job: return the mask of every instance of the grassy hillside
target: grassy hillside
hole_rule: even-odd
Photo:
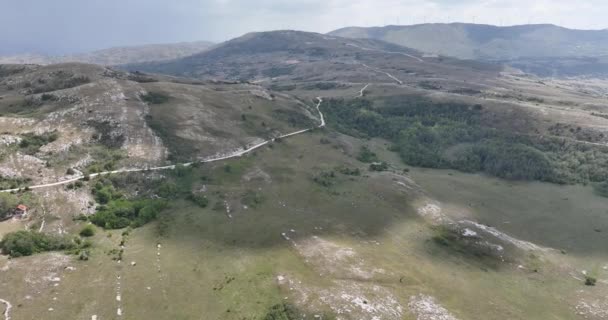
[[[580,216],[580,229],[562,225],[576,243],[596,243],[597,251],[587,251],[578,246],[566,246],[571,241],[551,241],[552,245],[567,252],[519,249],[511,243],[472,227],[482,240],[504,246],[505,253],[498,257],[485,249],[472,254],[476,242],[442,233],[425,214],[430,208],[449,219],[482,219],[487,222],[502,221],[503,215],[516,216],[522,206],[528,205],[526,220],[513,219],[508,227],[524,241],[539,237],[529,220],[544,218],[550,212],[546,204],[561,200],[562,193],[573,194],[567,202],[574,207],[600,208],[607,200],[595,196],[587,190],[542,184],[520,184],[521,194],[543,192],[547,197],[541,202],[508,196],[485,207],[480,204],[511,188],[505,183],[480,176],[449,175],[435,171],[413,172],[411,176],[400,174],[402,168],[378,140],[366,141],[336,134],[319,132],[276,143],[248,157],[196,168],[162,177],[155,174],[110,177],[116,187],[144,192],[157,182],[172,182],[193,192],[203,193],[210,205],[204,207],[184,198],[174,199],[157,221],[133,230],[101,231],[95,232],[89,260],[79,262],[77,256],[46,254],[0,262],[14,275],[1,284],[4,299],[24,305],[11,311],[13,317],[34,317],[43,315],[50,320],[76,316],[83,318],[115,316],[119,307],[123,316],[136,319],[191,318],[203,314],[216,319],[271,319],[278,314],[291,319],[321,315],[326,319],[418,318],[428,315],[422,305],[440,314],[466,319],[485,319],[508,312],[513,319],[563,319],[577,317],[574,308],[584,302],[590,304],[605,287],[588,287],[570,276],[585,268],[601,279],[605,276],[601,263],[606,257],[598,239],[585,237],[604,237],[603,233],[588,233],[589,225],[604,226],[594,214]],[[390,162],[396,172],[369,172],[366,164],[354,159],[361,145],[367,145],[383,160]],[[330,184],[320,184],[315,177],[334,170]],[[359,168],[361,176],[350,176],[335,167]],[[444,188],[459,188],[460,196],[444,194]],[[424,189],[413,182],[412,178],[424,180]],[[85,223],[74,220],[78,231]],[[77,299],[71,294],[75,289],[79,292]],[[500,213],[490,209],[500,207]]]

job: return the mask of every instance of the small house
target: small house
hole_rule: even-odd
[[[28,207],[22,204],[19,204],[14,210],[14,212],[13,217],[17,218],[21,218],[27,215]]]

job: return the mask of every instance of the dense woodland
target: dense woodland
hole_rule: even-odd
[[[484,125],[482,114],[487,111],[480,105],[471,105],[456,103],[439,103],[420,96],[400,96],[374,102],[366,99],[344,100],[328,100],[324,111],[331,126],[344,133],[364,138],[379,137],[393,142],[392,150],[398,152],[405,163],[414,166],[455,169],[466,172],[482,172],[495,176],[508,179],[545,181],[559,183],[581,183],[605,181],[608,177],[608,149],[573,142],[557,137],[541,137],[535,138],[508,131],[501,131]]]

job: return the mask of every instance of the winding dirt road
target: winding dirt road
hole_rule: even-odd
[[[6,320],[10,320],[10,311],[12,308],[12,306],[10,302],[6,300],[2,299],[0,299],[0,303],[1,303],[5,305],[5,309],[3,313],[4,319]]]
[[[323,114],[320,110],[320,106],[324,100],[320,97],[317,97],[318,102],[315,108],[319,115],[320,124],[318,126],[293,132],[282,135],[262,142],[254,145],[243,150],[235,151],[227,154],[209,158],[198,161],[157,167],[121,169],[117,170],[90,174],[89,177],[90,178],[112,174],[149,171],[171,170],[175,169],[177,165],[190,166],[196,163],[209,163],[240,157],[267,144],[276,140],[286,138],[308,132],[316,128],[320,128],[325,127],[326,123]],[[80,174],[76,177],[52,183],[38,185],[28,186],[29,190],[46,188],[68,184],[85,178],[85,175]],[[25,189],[23,188],[0,190],[0,192],[15,192]]]

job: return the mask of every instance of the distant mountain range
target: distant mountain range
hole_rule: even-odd
[[[156,44],[137,46],[117,47],[95,51],[86,53],[62,56],[49,56],[34,54],[27,54],[8,56],[0,56],[0,64],[41,64],[43,65],[56,63],[75,62],[89,63],[103,65],[117,65],[157,61],[166,61],[192,55],[206,50],[213,46],[213,43],[205,41],[199,41],[197,42],[188,42],[165,44]]]
[[[507,60],[523,58],[535,58],[596,57],[608,55],[608,30],[574,30],[548,24],[514,26],[504,27],[487,25],[456,23],[449,24],[425,24],[406,26],[364,27],[349,27],[333,31],[329,35],[351,38],[364,38],[381,40],[418,50],[427,53],[456,57],[462,59]]]

